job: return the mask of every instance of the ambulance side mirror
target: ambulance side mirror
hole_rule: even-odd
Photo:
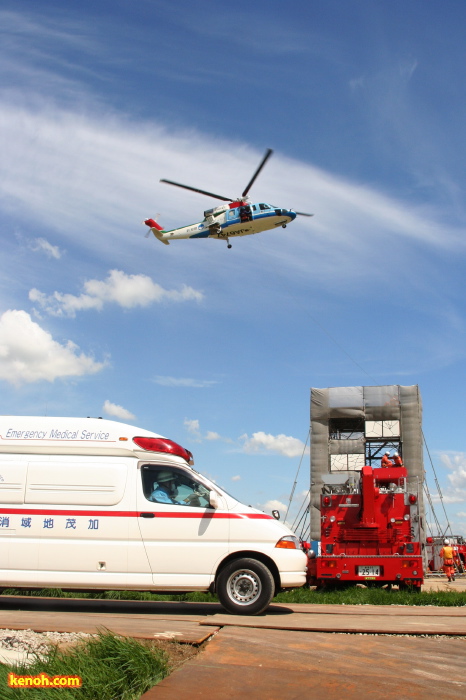
[[[209,494],[209,500],[210,506],[214,509],[218,509],[220,505],[218,494],[214,491],[210,491]]]

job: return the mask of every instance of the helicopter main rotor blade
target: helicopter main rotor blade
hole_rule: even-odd
[[[243,192],[241,196],[244,197],[248,194],[249,191],[256,179],[262,169],[271,155],[272,155],[273,151],[272,149],[267,149],[266,153],[261,162],[250,181]]]
[[[298,215],[302,216],[311,217],[315,215],[313,214],[306,213],[300,212],[296,212],[298,211],[294,212]]]
[[[189,186],[184,185],[176,182],[165,179],[161,179],[160,182],[170,184],[182,188],[199,193],[224,201],[233,202],[231,201],[235,201],[230,198],[228,198],[213,193]]]

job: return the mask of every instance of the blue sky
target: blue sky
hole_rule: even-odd
[[[266,509],[286,505],[309,431],[309,387],[375,384],[419,384],[424,402],[424,430],[454,528],[466,534],[466,451],[462,428],[466,388],[464,271],[466,254],[464,30],[466,7],[461,0],[355,1],[237,2],[233,6],[202,0],[197,3],[132,0],[71,3],[5,1],[0,12],[0,257],[0,375],[3,414],[94,415],[126,419],[176,440],[195,452],[196,465],[244,501]],[[234,197],[242,191],[268,146],[275,152],[251,191],[252,199],[315,213],[312,219],[299,218],[287,228],[235,240],[230,251],[221,240],[177,241],[168,247],[145,235],[142,219],[156,214],[167,229],[199,221],[215,200],[158,183],[164,177]],[[304,458],[293,508],[295,512],[309,483],[308,460]]]

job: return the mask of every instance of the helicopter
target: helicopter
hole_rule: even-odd
[[[204,218],[202,222],[171,230],[165,230],[152,218],[145,219],[143,223],[148,226],[158,240],[167,245],[173,240],[193,238],[212,238],[226,241],[228,249],[232,248],[229,238],[254,234],[279,227],[286,228],[287,224],[293,221],[297,215],[309,217],[313,215],[281,208],[265,203],[250,204],[248,193],[259,174],[272,154],[273,149],[267,149],[263,158],[240,197],[234,199],[162,178],[161,182],[192,191],[221,200],[228,203],[204,211]]]

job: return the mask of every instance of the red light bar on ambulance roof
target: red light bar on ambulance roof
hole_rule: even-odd
[[[155,452],[161,452],[178,456],[186,460],[189,464],[193,464],[194,462],[192,453],[173,441],[165,438],[141,437],[133,437],[133,442],[139,447],[144,450]]]

